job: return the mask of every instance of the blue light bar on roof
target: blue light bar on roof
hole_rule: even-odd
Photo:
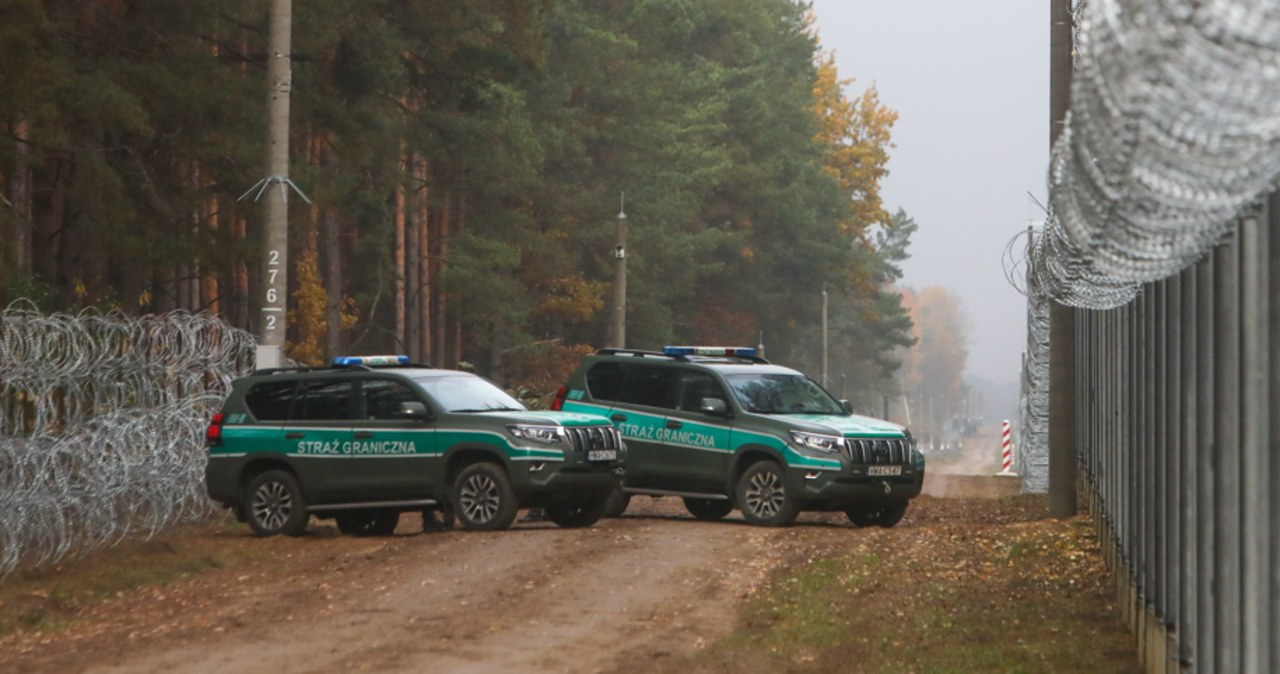
[[[406,365],[410,364],[410,358],[406,355],[380,355],[376,356],[343,356],[335,357],[332,363],[334,367],[352,366],[359,365],[373,366]]]
[[[696,346],[664,346],[663,353],[670,356],[711,356],[752,358],[756,356],[756,349],[752,347],[718,347]]]

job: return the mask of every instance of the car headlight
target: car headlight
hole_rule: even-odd
[[[795,444],[800,448],[814,450],[819,452],[831,454],[840,452],[844,445],[844,437],[834,436],[796,431],[792,431],[791,436]]]
[[[563,429],[558,426],[520,425],[510,425],[507,430],[515,437],[543,444],[556,444],[563,441],[564,433]]]

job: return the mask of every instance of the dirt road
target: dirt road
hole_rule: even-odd
[[[736,512],[722,523],[703,523],[688,517],[678,499],[637,498],[624,517],[579,530],[560,529],[548,524],[520,524],[511,531],[491,533],[418,533],[419,519],[406,517],[395,537],[376,539],[340,536],[332,526],[314,522],[304,538],[254,539],[238,527],[222,532],[217,545],[250,546],[259,554],[245,563],[203,572],[167,585],[131,592],[96,605],[51,637],[29,632],[0,641],[0,662],[16,672],[193,672],[226,671],[286,673],[348,671],[409,672],[645,672],[656,659],[693,652],[732,629],[737,606],[757,590],[770,571],[824,542],[867,535],[838,514],[806,514],[794,528],[774,530],[746,526]],[[988,495],[1017,484],[931,471],[927,491],[948,498]],[[927,526],[949,508],[943,500],[922,496],[899,527]],[[975,456],[940,460],[948,472],[982,472],[986,449],[974,446]]]

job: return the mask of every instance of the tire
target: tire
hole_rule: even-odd
[[[544,509],[548,518],[561,528],[581,528],[588,527],[596,523],[604,514],[607,503],[607,497],[594,497],[574,504],[551,504]]]
[[[751,465],[740,478],[736,492],[738,505],[746,521],[752,525],[771,527],[783,527],[791,525],[799,514],[797,502],[787,494],[785,488],[785,477],[780,464],[770,460],[764,460]]]
[[[354,510],[336,514],[335,519],[339,530],[344,534],[359,536],[388,536],[394,533],[400,517],[400,512],[393,510]]]
[[[305,530],[309,516],[300,486],[293,474],[282,470],[268,470],[254,477],[245,488],[243,508],[246,520],[255,534],[261,537],[280,535],[298,536]]]
[[[697,498],[683,498],[684,504],[689,513],[699,520],[713,521],[722,519],[733,510],[733,503],[727,499],[720,500]]]
[[[620,488],[616,485],[606,498],[602,517],[613,518],[619,517],[624,513],[628,506],[631,499],[631,495]]]
[[[460,471],[454,481],[452,489],[454,512],[463,529],[471,531],[491,531],[509,528],[518,513],[517,498],[507,473],[500,465],[488,462],[473,463]]]
[[[852,523],[859,527],[865,527],[878,526],[884,528],[891,528],[900,522],[908,507],[908,501],[896,501],[894,502],[886,502],[873,505],[853,507],[846,510],[846,514]]]

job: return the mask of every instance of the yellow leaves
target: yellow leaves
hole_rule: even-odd
[[[604,306],[603,296],[608,287],[607,282],[587,280],[581,277],[558,277],[551,280],[545,284],[545,293],[535,307],[535,312],[543,316],[576,323],[584,322],[591,319],[595,312]]]
[[[153,298],[151,290],[149,288],[144,290],[139,294],[137,302],[139,307],[144,309],[150,306]]]
[[[876,89],[873,85],[856,98],[850,100],[844,92],[854,80],[838,78],[833,52],[822,52],[817,63],[817,76],[813,92],[813,110],[820,124],[816,140],[828,150],[824,171],[833,176],[850,199],[848,216],[840,224],[841,230],[854,237],[861,237],[872,224],[889,222],[889,215],[883,207],[879,190],[880,180],[887,175],[888,150],[893,147],[890,130],[897,118],[897,113],[881,103]]]
[[[358,307],[354,298],[350,297],[346,297],[342,301],[339,307],[339,324],[342,329],[347,330],[354,328],[358,322],[360,317]]]
[[[87,297],[88,293],[86,286],[82,279],[75,279],[73,287],[73,293],[77,298],[82,300]]]
[[[295,328],[296,341],[288,345],[287,351],[290,358],[299,363],[310,365],[322,364],[325,356],[325,338],[327,334],[327,311],[328,294],[321,280],[316,252],[308,250],[303,252],[295,264],[296,290],[292,293],[298,307],[288,315],[289,324]]]

